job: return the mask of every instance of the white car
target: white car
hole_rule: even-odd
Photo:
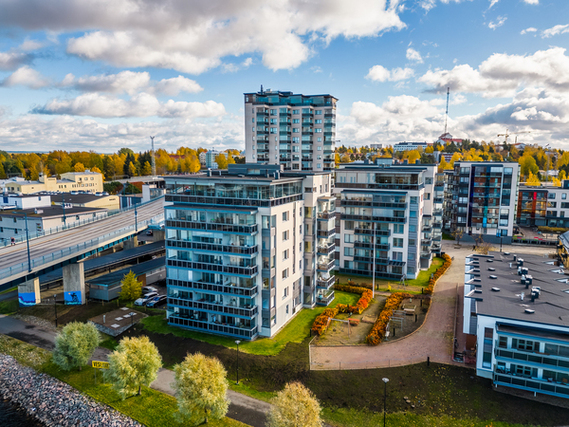
[[[138,306],[142,306],[144,305],[154,297],[158,295],[158,293],[156,292],[151,292],[146,294],[145,294],[140,298],[136,300],[135,299],[134,305]]]

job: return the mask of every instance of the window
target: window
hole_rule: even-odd
[[[289,274],[289,269],[287,268],[282,271],[282,278],[284,279],[288,278]]]
[[[287,241],[289,238],[289,231],[287,230],[282,233],[282,239],[283,241]]]
[[[317,115],[321,115],[322,114],[322,110],[315,110],[315,114]]]
[[[300,123],[300,119],[293,119],[292,122],[294,124],[298,124]]]
[[[270,109],[270,115],[275,115],[277,114],[277,110],[275,109]]]
[[[292,112],[292,114],[299,114],[300,112],[300,110],[298,109],[294,109]]]
[[[289,251],[288,249],[284,251],[283,252],[283,260],[287,260],[289,257]]]
[[[286,211],[282,213],[282,220],[284,221],[288,221],[289,219],[289,211]]]
[[[286,305],[286,314],[289,314],[289,305]]]
[[[321,163],[317,163],[317,168],[321,168],[322,167]]]
[[[416,225],[409,225],[409,232],[416,232]]]
[[[566,200],[567,198],[567,194],[565,193],[564,192],[561,196],[562,200]]]
[[[318,133],[322,133],[322,128],[315,128],[315,132]]]
[[[322,146],[317,146],[317,151],[322,151]]]
[[[316,119],[315,122],[315,124],[322,124],[322,119]]]
[[[288,286],[284,288],[283,293],[283,298],[286,298],[289,294],[289,288]]]
[[[317,137],[317,142],[322,142],[322,137]]]
[[[548,195],[548,199],[552,200],[556,198],[556,193],[549,193]]]
[[[292,129],[293,133],[299,133],[300,129],[299,131],[299,128],[294,128]]]
[[[404,225],[402,224],[395,224],[394,227],[394,233],[397,234],[403,234],[404,232]]]
[[[410,198],[410,203],[413,204],[417,204],[418,202],[418,198],[413,196],[411,197]]]
[[[515,338],[513,339],[512,340],[512,348],[517,349],[523,351],[533,352],[534,351],[539,351],[539,342],[521,339],[517,339]]]
[[[393,246],[395,247],[402,248],[403,246],[403,241],[405,241],[401,238],[394,238],[393,241]]]
[[[346,247],[344,247],[344,256],[354,256],[354,248]]]

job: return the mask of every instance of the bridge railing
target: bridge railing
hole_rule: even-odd
[[[108,241],[115,237],[126,234],[135,229],[135,225],[131,225],[85,242],[63,249],[41,257],[35,258],[31,260],[31,270],[37,267],[45,264],[85,250],[91,248],[98,247],[100,244]],[[13,266],[0,270],[0,280],[28,270],[28,262],[24,262]],[[140,221],[139,226],[143,227],[149,225],[161,222],[164,218],[164,214],[160,214],[148,220]]]
[[[135,206],[131,205],[123,209],[111,210],[98,215],[95,217],[72,222],[72,223],[50,228],[46,230],[32,232],[32,230],[28,231],[30,240],[57,233],[92,223],[126,212],[135,210]],[[165,196],[161,196],[147,202],[136,204],[136,210],[144,206],[157,200]],[[26,236],[24,234],[15,238],[15,243],[20,243],[26,241]],[[11,245],[11,239],[5,239],[0,242],[0,247],[3,247]]]

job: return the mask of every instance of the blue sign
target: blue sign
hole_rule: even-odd
[[[82,301],[81,300],[81,292],[79,291],[72,291],[70,292],[64,292],[64,301],[66,305],[81,305]]]
[[[29,293],[19,293],[18,295],[19,301],[19,305],[22,306],[31,306],[36,305],[36,294],[33,292]]]

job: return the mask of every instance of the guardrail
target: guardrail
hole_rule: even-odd
[[[126,212],[135,210],[135,205],[123,209],[113,210],[106,212],[93,218],[76,221],[68,225],[53,227],[49,229],[38,232],[36,230],[33,234],[29,229],[29,240],[39,238],[44,236],[58,233],[66,230],[71,229],[92,223]],[[163,195],[147,202],[136,205],[136,209],[138,209],[161,198],[166,197]],[[25,242],[26,240],[25,233],[21,236],[15,237],[15,243]],[[11,245],[11,239],[6,239],[0,242],[0,247]]]
[[[31,269],[38,266],[44,265],[45,263],[57,260],[89,248],[97,247],[102,243],[117,236],[128,233],[130,230],[134,231],[135,227],[133,224],[115,231],[71,247],[66,248],[41,257],[35,258],[31,260]],[[0,270],[0,280],[28,270],[28,262],[24,262],[2,270]],[[150,219],[139,222],[139,227],[143,227],[163,220],[164,214],[160,214]]]

